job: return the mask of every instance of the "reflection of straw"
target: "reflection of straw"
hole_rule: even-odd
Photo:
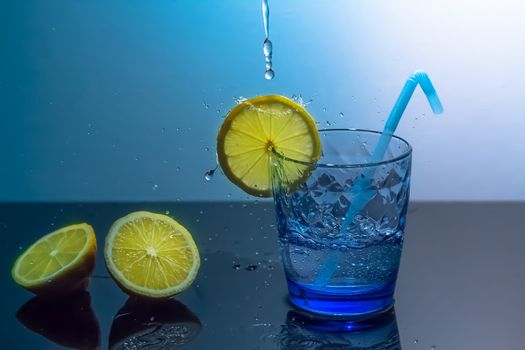
[[[420,85],[427,98],[432,110],[434,114],[439,114],[443,112],[443,108],[436,92],[427,74],[421,70],[417,70],[408,78],[392,110],[386,123],[382,134],[370,159],[370,163],[380,162],[383,158],[391,139],[408,104],[418,84]],[[348,210],[344,218],[339,232],[344,235],[349,225],[357,214],[365,207],[368,202],[374,195],[374,191],[366,189],[369,187],[369,180],[375,171],[375,167],[369,167],[354,185],[354,190],[357,194],[356,198],[352,201]],[[335,272],[342,258],[342,254],[338,251],[330,251],[316,278],[315,285],[318,287],[323,287],[327,285]]]

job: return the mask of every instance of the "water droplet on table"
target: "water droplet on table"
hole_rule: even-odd
[[[258,266],[259,265],[253,264],[249,264],[251,265],[246,266],[245,270],[248,271],[253,271],[257,270]]]

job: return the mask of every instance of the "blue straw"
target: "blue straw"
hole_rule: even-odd
[[[420,85],[427,98],[432,110],[434,114],[440,114],[444,111],[438,96],[427,74],[421,70],[417,70],[407,80],[388,118],[381,136],[371,157],[370,163],[380,162],[383,158],[392,137],[409,102],[418,84]],[[343,221],[339,233],[344,234],[356,215],[362,210],[374,195],[374,191],[366,190],[369,186],[369,180],[375,171],[375,167],[369,167],[364,171],[363,175],[354,185],[353,191],[358,193],[356,198],[352,201]],[[338,251],[330,251],[316,278],[315,285],[318,287],[324,287],[328,284],[336,270],[342,258],[342,253]]]

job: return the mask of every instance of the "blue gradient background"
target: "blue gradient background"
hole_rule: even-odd
[[[300,94],[307,100],[312,99],[309,109],[322,126],[327,121],[336,126],[380,129],[407,76],[418,67],[428,71],[445,106],[445,114],[434,118],[421,92],[417,91],[397,132],[414,146],[412,198],[422,200],[525,200],[525,114],[523,105],[525,86],[525,6],[519,1],[375,1],[271,1],[271,38],[274,44],[275,80],[265,81],[262,45],[264,37],[259,0],[188,1],[26,1],[2,0],[0,8],[0,201],[95,200],[212,200],[247,198],[220,173],[208,184],[202,175],[215,164],[214,140],[223,115],[234,105],[233,97],[275,93],[287,95]]]

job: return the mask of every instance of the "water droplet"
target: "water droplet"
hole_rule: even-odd
[[[213,169],[207,171],[204,176],[206,181],[208,181],[208,182],[212,180],[215,172],[217,168],[217,167]]]
[[[152,317],[151,315],[150,320],[152,323],[155,319],[155,317],[153,316]]]
[[[240,270],[240,266],[242,265],[239,264],[235,264],[231,267],[235,270]]]
[[[165,212],[165,215],[169,215],[170,213],[169,209],[168,211],[167,209]]]
[[[166,129],[165,128],[161,128],[161,132],[164,133],[166,132]]]
[[[153,184],[152,187],[153,190],[157,190],[159,186],[157,185],[159,184]]]
[[[206,110],[209,109],[209,104],[205,101],[203,101],[202,104],[205,110],[206,108]]]
[[[416,344],[420,341],[416,338],[417,339],[414,339],[413,343]]]
[[[435,350],[437,348],[436,345],[434,345],[430,346],[430,348],[431,350]]]
[[[231,193],[227,193],[227,198],[231,198],[232,196],[232,194]]]
[[[322,109],[323,112],[326,112],[327,110],[326,106],[325,108],[324,106]]]
[[[344,117],[344,113],[342,112],[340,112],[339,115],[339,117],[343,118]]]
[[[21,246],[19,246],[18,249],[21,250],[24,248]]]
[[[326,125],[329,126],[331,126],[331,122],[330,121],[326,121]]]
[[[248,271],[253,271],[257,270],[258,266],[259,265],[253,264],[249,264],[251,265],[246,266],[245,270]]]
[[[273,70],[271,69],[267,69],[269,70],[266,70],[265,74],[265,78],[268,80],[270,80],[274,78],[275,74]]]
[[[206,151],[209,151],[211,149],[208,147],[204,147],[205,152]]]

